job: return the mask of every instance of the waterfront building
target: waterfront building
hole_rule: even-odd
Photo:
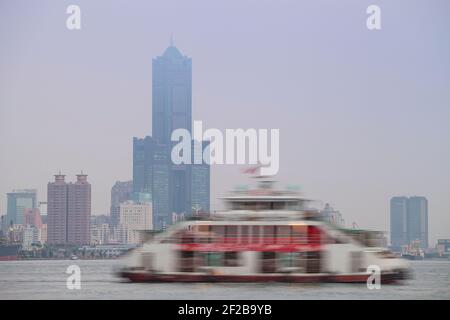
[[[28,225],[23,227],[23,234],[22,249],[25,250],[32,250],[34,244],[40,243],[40,233],[38,228],[34,226]]]
[[[131,199],[131,196],[133,192],[133,181],[124,181],[126,182],[117,181],[111,189],[111,205],[110,209],[111,225],[112,227],[117,226],[119,221],[120,207],[120,203],[124,202]]]
[[[110,240],[110,225],[105,223],[101,223],[103,224],[91,224],[91,228],[90,230],[91,234],[90,239],[91,245],[101,245],[108,244]]]
[[[402,247],[408,246],[414,242],[415,245],[419,244],[420,248],[424,249],[428,248],[428,200],[424,197],[392,197],[390,203],[390,225],[391,247],[396,251],[401,251]]]
[[[47,188],[47,223],[48,227],[47,234],[47,240],[50,245],[65,245],[67,242],[67,225],[68,203],[68,192],[67,184],[65,181],[65,176],[60,173],[54,176],[54,182],[49,182]]]
[[[91,186],[87,179],[87,175],[83,173],[76,175],[78,181],[68,184],[68,212],[67,221],[68,227],[67,240],[69,244],[84,245],[90,243],[90,229],[91,207]]]
[[[436,248],[437,251],[440,256],[445,256],[450,257],[450,239],[438,239],[437,243]]]
[[[407,227],[408,197],[393,197],[390,201],[390,235],[391,245],[394,250],[400,251],[402,246],[408,245]]]
[[[27,209],[24,210],[24,225],[30,225],[39,228],[42,226],[42,221],[40,213],[40,211],[38,208],[32,209],[27,208]]]
[[[120,204],[120,220],[119,227],[121,235],[122,242],[126,236],[126,243],[130,244],[134,244],[141,243],[144,238],[142,230],[143,231],[153,230],[152,207],[151,203],[139,203],[132,201],[127,201],[127,202]]]
[[[424,197],[415,196],[409,198],[408,203],[407,227],[408,239],[409,242],[417,240],[421,241],[420,242],[420,247],[424,249],[428,248],[428,200]]]
[[[37,189],[20,189],[18,190],[14,190],[7,194],[7,213],[6,222],[8,226],[16,224],[24,224],[24,209],[35,209],[37,206]]]
[[[48,212],[47,216],[48,224],[48,243],[55,245],[82,245],[90,243],[90,228],[91,206],[91,186],[87,179],[87,175],[82,173],[77,176],[76,183],[65,183],[65,176],[61,174],[55,175],[55,181],[48,184]]]

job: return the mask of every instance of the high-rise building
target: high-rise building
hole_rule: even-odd
[[[393,197],[390,201],[390,231],[391,245],[395,250],[399,251],[401,247],[408,244],[407,229],[408,197]]]
[[[171,135],[174,129],[182,128],[191,132],[192,126],[192,76],[191,59],[182,55],[176,47],[170,45],[161,56],[153,60],[152,86],[153,90],[152,107],[153,136],[142,139],[134,138],[133,143],[133,174],[134,192],[151,193],[153,208],[153,224],[156,229],[162,228],[171,223],[173,214],[179,214],[188,215],[192,213],[192,207],[200,207],[205,211],[209,210],[210,196],[210,176],[209,165],[205,164],[190,165],[186,164],[175,165],[171,162],[170,153],[175,142],[171,142]]]
[[[428,248],[428,200],[424,197],[393,197],[390,202],[390,222],[391,244],[392,248],[396,250],[400,250],[402,246],[410,245],[414,241],[420,241],[420,248]]]
[[[48,204],[47,222],[48,226],[47,231],[47,240],[49,244],[58,245],[63,245],[67,244],[74,245],[80,245],[89,244],[90,240],[91,193],[91,186],[87,180],[87,175],[83,174],[78,174],[76,183],[65,183],[65,175],[59,174],[55,176],[55,181],[48,184]]]
[[[142,231],[148,230],[152,230],[153,228],[152,208],[151,203],[139,203],[132,201],[128,201],[120,205],[120,219],[119,228],[123,230],[126,238],[124,242],[131,244],[136,244],[141,243],[144,238]]]
[[[39,228],[42,226],[42,221],[40,213],[40,211],[38,208],[34,209],[28,209],[28,208],[24,210],[24,225],[28,225],[33,226]]]
[[[90,245],[90,229],[91,207],[91,186],[87,179],[87,175],[82,173],[77,175],[77,182],[68,184],[68,202],[67,229],[68,227],[67,240],[68,244],[85,245]]]
[[[47,188],[47,243],[54,245],[63,245],[67,243],[67,225],[68,203],[68,191],[67,184],[65,181],[65,175],[57,174],[54,182],[49,182]]]
[[[182,55],[178,49],[171,44],[165,51],[162,56],[153,59],[152,68],[152,134],[154,139],[160,143],[167,144],[171,144],[171,135],[173,131],[178,128],[183,128],[191,132],[192,122],[192,63],[190,58]]]
[[[36,202],[37,194],[37,190],[33,189],[23,189],[21,190],[14,190],[7,194],[7,213],[6,222],[8,225],[15,224],[24,224],[24,209],[35,209],[37,205],[37,200]]]
[[[152,137],[148,136],[142,139],[134,137],[133,140],[133,192],[137,192],[152,193],[152,180],[154,151],[154,147],[155,143]]]
[[[130,200],[133,192],[133,181],[129,181],[123,182],[117,181],[114,185],[111,190],[111,205],[110,212],[111,222],[111,226],[114,227],[118,225],[120,212],[120,203]]]
[[[204,159],[202,156],[205,149],[210,143],[207,141],[203,141],[201,148],[195,148],[193,142],[192,146],[191,157],[192,155],[191,176],[191,205],[192,213],[210,213],[210,165],[204,162],[203,160],[207,160],[209,163],[209,159]],[[201,164],[195,164],[193,159],[197,156],[198,159],[203,159],[202,162]],[[199,143],[196,140],[195,143]]]
[[[428,248],[428,200],[424,197],[415,196],[409,198],[408,203],[407,227],[408,239],[409,242],[419,240],[421,248]]]

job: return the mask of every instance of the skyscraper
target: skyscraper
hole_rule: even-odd
[[[390,202],[390,225],[391,241],[391,245],[395,250],[399,251],[401,247],[408,244],[407,229],[408,197],[393,197]]]
[[[87,175],[83,174],[77,175],[77,181],[69,184],[65,182],[65,176],[61,174],[55,175],[55,181],[48,184],[48,212],[47,217],[48,221],[47,240],[49,244],[60,245],[70,244],[77,245],[89,244],[90,240],[91,193],[91,186],[87,180]]]
[[[192,146],[191,157],[192,155],[191,164],[191,206],[192,212],[205,212],[209,213],[210,209],[210,165],[209,165],[203,161],[201,164],[195,164],[194,159],[196,156],[196,153],[202,153],[196,157],[198,158],[202,158],[203,153],[208,145],[210,141],[203,141],[201,148],[195,148],[193,142]],[[202,159],[208,161],[209,163],[209,159]],[[196,144],[200,142],[195,141]]]
[[[20,190],[14,190],[7,194],[7,214],[6,221],[7,225],[16,224],[24,224],[24,209],[35,209],[37,206],[37,200],[36,202],[37,195],[37,191],[34,189],[22,189]]]
[[[153,138],[149,136],[142,139],[134,137],[133,140],[133,192],[137,192],[152,193],[152,181],[153,167],[154,148],[155,142]]]
[[[158,204],[158,197],[153,197],[156,204],[155,213],[156,223],[162,227],[166,224],[171,222],[171,213],[191,214],[191,166],[185,164],[175,165],[170,162],[170,149],[175,144],[171,142],[171,134],[176,129],[182,128],[191,132],[192,126],[192,62],[190,58],[182,55],[178,49],[171,44],[165,51],[162,56],[153,59],[152,87],[153,91],[152,104],[153,138],[160,144],[170,146],[166,150],[160,149],[161,161],[163,156],[162,152],[167,152],[167,158],[169,166],[168,177],[168,207],[164,208],[163,203]],[[165,166],[160,160],[158,166],[161,181],[156,183],[161,187],[162,182],[165,178],[164,173]],[[165,196],[161,191],[162,202],[166,203]]]
[[[416,240],[420,240],[421,248],[428,248],[428,202],[426,198],[418,196],[409,197],[408,204],[407,229],[408,237],[409,242]]]
[[[67,234],[67,243],[77,245],[90,245],[90,229],[91,207],[91,186],[87,179],[87,175],[82,173],[77,175],[77,182],[68,184]]]
[[[111,205],[110,209],[111,225],[113,226],[117,226],[119,221],[120,209],[120,203],[131,199],[133,191],[133,181],[127,181],[125,182],[117,181],[114,185],[111,190]]]
[[[54,182],[49,182],[47,189],[47,240],[49,244],[58,245],[63,245],[67,243],[67,223],[68,203],[67,184],[65,181],[65,175],[57,174]]]
[[[428,200],[424,197],[415,197],[392,197],[390,204],[390,221],[391,241],[391,245],[395,250],[399,250],[403,245],[408,245],[413,241],[419,240],[421,248],[428,248]]]
[[[176,165],[171,162],[170,153],[175,142],[171,142],[171,135],[174,129],[182,128],[191,132],[192,126],[192,67],[191,59],[182,55],[178,49],[171,44],[165,51],[162,56],[158,57],[153,60],[152,86],[153,90],[152,103],[152,137],[147,136],[143,139],[133,138],[133,174],[134,192],[146,192],[151,193],[153,212],[153,226],[158,229],[172,223],[172,217],[173,213],[188,215],[192,213],[192,206],[201,207],[203,211],[209,211],[210,195],[210,177],[209,165],[203,163],[195,165],[184,164]]]
[[[152,99],[152,134],[154,139],[160,143],[165,144],[170,144],[172,131],[179,128],[184,128],[191,132],[192,122],[192,107],[191,103],[192,99],[192,78],[191,59],[182,55],[178,49],[171,44],[165,51],[162,56],[153,59],[152,88],[153,92]]]

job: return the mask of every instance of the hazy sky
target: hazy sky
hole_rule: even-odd
[[[151,61],[168,46],[171,33],[177,48],[193,60],[193,119],[202,120],[205,128],[280,128],[280,185],[299,184],[305,196],[330,203],[341,212],[349,226],[354,220],[362,227],[384,230],[389,229],[389,198],[395,195],[423,195],[429,199],[430,242],[433,246],[436,239],[450,236],[450,1],[363,1],[236,0],[122,1],[115,0],[95,1],[34,1],[0,0],[0,213],[6,213],[6,193],[15,188],[38,188],[39,200],[46,201],[46,185],[60,169],[71,182],[80,170],[86,172],[92,185],[92,214],[109,213],[110,189],[116,180],[127,180],[132,178],[132,137],[151,134]],[[217,208],[221,201],[216,199],[237,185],[250,183],[237,166],[213,166],[212,171],[212,205]],[[66,27],[66,7],[74,3],[81,7],[82,30],[70,32]],[[366,7],[374,3],[381,7],[382,31],[369,31],[366,27]]]

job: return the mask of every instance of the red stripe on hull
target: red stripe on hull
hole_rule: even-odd
[[[0,256],[0,261],[11,261],[18,260],[18,256]]]

